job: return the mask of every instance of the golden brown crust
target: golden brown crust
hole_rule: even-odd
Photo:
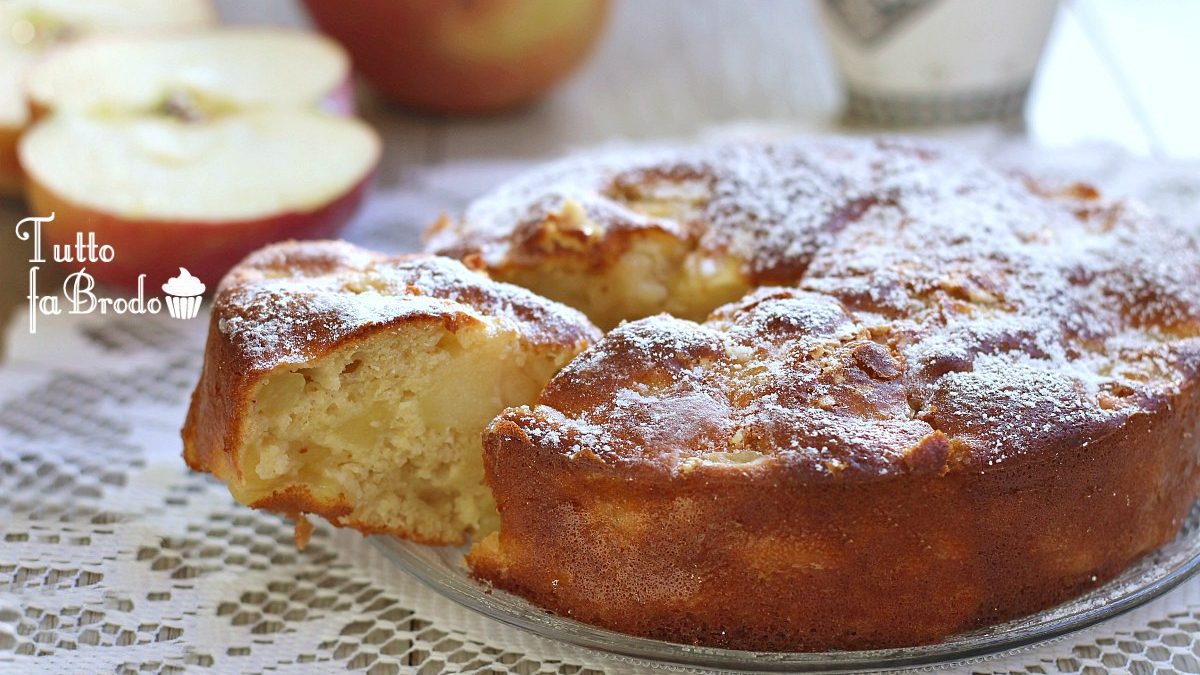
[[[1174,538],[1200,487],[1196,429],[1200,422],[1200,396],[1193,385],[1154,412],[1136,416],[1124,427],[1085,446],[1061,447],[984,470],[907,475],[902,479],[859,481],[831,478],[816,481],[793,465],[771,460],[751,467],[709,464],[675,476],[638,467],[619,470],[592,457],[572,457],[540,447],[529,412],[512,413],[493,424],[486,446],[489,475],[504,523],[498,539],[475,547],[468,559],[476,575],[560,614],[627,633],[678,642],[757,650],[861,649],[930,643],[952,634],[1027,614],[1053,605],[1112,578],[1135,559]]]
[[[698,320],[751,288],[766,285],[793,286],[814,278],[834,278],[839,296],[850,302],[855,294],[881,312],[905,312],[903,304],[940,287],[954,299],[986,296],[989,287],[1023,271],[1028,245],[1069,243],[1074,231],[1100,233],[1115,228],[1118,239],[1158,227],[1135,203],[1106,201],[1087,185],[1041,185],[967,157],[903,138],[822,138],[611,152],[569,159],[523,175],[471,204],[459,218],[441,220],[427,232],[429,251],[461,259],[500,278],[536,288],[546,296],[576,302],[552,282],[567,270],[608,286],[641,247],[660,248],[673,241],[674,269],[662,271],[720,283],[684,305],[689,318]],[[657,309],[623,316],[632,319],[662,311],[679,312],[667,299]],[[629,297],[617,299],[616,305],[642,306]],[[725,266],[732,265],[737,279],[724,278]],[[902,238],[895,250],[889,249],[892,235]],[[1095,258],[1082,263],[1102,269]],[[593,314],[598,308],[578,306]]]
[[[718,309],[702,325],[660,315],[621,325],[561,371],[532,408],[510,409],[485,434],[485,466],[502,518],[501,534],[475,548],[469,560],[477,575],[556,611],[618,630],[670,640],[749,649],[855,649],[920,643],[1045,607],[1115,575],[1138,556],[1171,539],[1200,489],[1200,246],[1194,236],[1151,217],[1134,203],[1104,200],[1092,187],[1042,185],[952,155],[906,143],[834,141],[703,151],[747,166],[711,165],[708,172],[730,204],[702,209],[702,235],[736,250],[743,235],[757,246],[743,267],[752,282],[785,282]],[[726,221],[715,234],[718,213],[751,221]],[[764,221],[784,231],[759,235]]]
[[[532,347],[576,349],[599,336],[583,315],[521,289],[492,281],[452,260],[422,255],[388,257],[341,242],[314,241],[279,243],[256,252],[226,276],[214,299],[203,369],[182,431],[185,460],[193,470],[209,472],[227,482],[242,480],[240,458],[244,428],[254,387],[274,370],[302,364],[344,346],[405,323],[436,322],[452,332],[485,320],[513,329]],[[337,524],[373,534],[383,530],[347,518],[353,509],[346,501],[316,499],[305,485],[293,485],[260,498],[252,506],[291,515],[315,513]],[[413,533],[386,530],[402,537]]]
[[[729,255],[739,261],[742,274],[750,285],[791,284],[800,279],[817,252],[874,206],[893,204],[897,193],[907,188],[896,179],[924,173],[927,180],[1006,189],[1013,183],[975,164],[938,162],[935,152],[900,139],[863,140],[828,137],[769,143],[749,143],[604,152],[565,160],[522,175],[469,205],[460,218],[439,220],[427,234],[429,251],[473,261],[504,277],[519,268],[542,268],[562,259],[577,267],[598,271],[612,266],[635,241],[661,233],[685,242],[698,254]]]

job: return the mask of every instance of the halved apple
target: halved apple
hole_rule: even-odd
[[[133,288],[140,274],[148,275],[147,284],[162,283],[182,266],[213,288],[225,272],[248,253],[268,243],[288,238],[323,238],[333,236],[356,211],[380,155],[380,138],[362,122],[313,110],[269,109],[222,115],[199,120],[171,115],[110,117],[55,113],[38,122],[20,139],[19,157],[28,179],[27,194],[33,214],[56,216],[42,231],[47,244],[73,244],[78,232],[94,232],[97,243],[108,243],[116,249],[114,261],[83,265],[97,280]]]
[[[354,214],[381,153],[379,137],[368,125],[338,114],[350,112],[349,61],[339,46],[324,37],[279,29],[229,29],[182,35],[98,37],[63,48],[29,70],[27,87],[39,120],[26,131],[17,147],[31,210],[38,215],[57,214],[42,230],[48,243],[74,243],[77,232],[94,232],[96,241],[114,246],[117,260],[86,266],[98,280],[132,287],[143,272],[153,285],[184,267],[213,287],[224,272],[251,251],[278,239],[332,237]]]
[[[49,110],[97,115],[172,114],[181,117],[213,117],[232,112],[270,108],[321,107],[336,114],[353,114],[350,63],[343,49],[331,40],[315,34],[272,28],[230,28],[185,35],[151,35],[92,38],[61,49],[29,70],[26,87],[29,102],[35,117]]]
[[[23,88],[27,69],[51,47],[89,34],[157,29],[188,29],[216,24],[216,13],[208,0],[4,0],[0,5],[0,194],[15,195],[19,193],[21,177],[16,155],[17,139],[30,119]]]

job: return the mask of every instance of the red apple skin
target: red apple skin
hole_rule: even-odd
[[[438,113],[490,113],[527,104],[542,96],[584,61],[601,35],[609,9],[609,0],[473,0],[469,3],[420,0],[303,0],[313,20],[325,32],[343,44],[357,70],[381,92],[399,104]],[[486,36],[488,19],[534,3],[579,3],[579,11],[572,21],[515,52],[483,58],[456,48],[445,37],[453,27],[476,22],[473,33]]]
[[[133,220],[73,203],[32,180],[27,182],[26,195],[33,215],[44,216],[54,213],[56,219],[43,225],[42,232],[45,257],[50,260],[51,244],[74,245],[77,232],[94,233],[97,246],[110,243],[116,251],[114,260],[107,263],[64,263],[65,268],[75,270],[84,267],[97,281],[128,290],[136,290],[139,275],[146,274],[146,289],[155,289],[184,268],[205,283],[211,293],[226,272],[250,253],[270,243],[288,239],[320,239],[336,237],[357,211],[374,179],[374,170],[349,191],[314,211],[284,213],[259,219],[216,222],[193,221]]]
[[[19,198],[21,194],[23,173],[18,159],[17,146],[22,129],[16,128],[0,127],[0,197],[13,198]]]

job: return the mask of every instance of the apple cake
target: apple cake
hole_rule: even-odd
[[[476,576],[559,614],[627,633],[683,643],[757,650],[863,649],[921,644],[1051,606],[1114,577],[1133,561],[1175,537],[1200,490],[1200,250],[1196,235],[1155,217],[1134,202],[1106,199],[1088,185],[1037,182],[952,153],[903,140],[818,139],[646,153],[561,164],[511,184],[436,227],[430,245],[584,310],[602,326],[624,322],[558,372],[532,405],[506,409],[484,432],[484,467],[502,525],[475,545],[467,558]]]
[[[240,503],[283,513],[297,520],[297,539],[302,545],[308,527],[303,515],[311,513],[366,533],[386,533],[434,544],[456,544],[496,528],[494,500],[483,482],[481,430],[503,408],[532,402],[553,374],[600,335],[582,314],[516,287],[494,282],[450,259],[422,255],[387,257],[338,242],[293,242],[271,246],[252,255],[227,275],[215,297],[203,369],[182,434],[188,466],[220,477]]]
[[[1133,202],[1106,198],[1085,184],[1040,182],[943,149],[901,139],[823,138],[611,153],[557,164],[512,182],[430,229],[429,251],[452,256],[385,257],[342,244],[284,244],[256,254],[228,276],[216,297],[205,365],[184,432],[187,462],[226,481],[239,501],[298,517],[315,512],[342,526],[434,543],[475,542],[467,560],[475,576],[559,614],[627,633],[684,643],[756,650],[864,649],[923,644],[1050,606],[1106,581],[1177,534],[1200,488],[1200,240]],[[510,281],[576,308],[581,313],[500,281]],[[584,316],[611,330],[603,338]]]

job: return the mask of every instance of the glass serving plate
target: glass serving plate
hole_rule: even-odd
[[[630,636],[554,615],[517,596],[488,586],[471,578],[463,558],[468,547],[428,547],[380,535],[372,537],[373,543],[392,561],[449,600],[499,621],[549,639],[628,658],[673,665],[747,671],[830,672],[887,669],[961,661],[1013,650],[1073,632],[1118,615],[1154,599],[1189,578],[1200,569],[1200,502],[1193,508],[1179,536],[1174,541],[1137,562],[1113,581],[1083,596],[1031,616],[952,637],[934,645],[878,650],[822,652],[757,652],[692,646]]]

